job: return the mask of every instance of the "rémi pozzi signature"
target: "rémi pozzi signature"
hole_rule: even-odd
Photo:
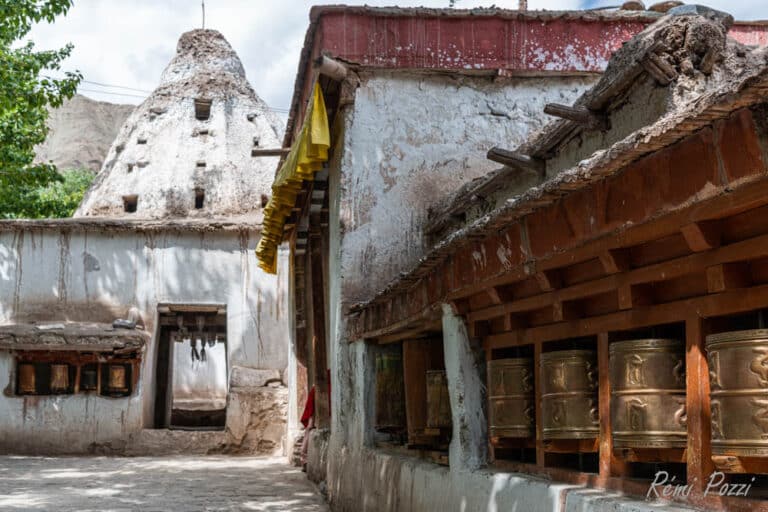
[[[686,498],[690,495],[694,482],[685,484],[677,482],[675,476],[670,476],[668,472],[664,471],[658,471],[646,494],[646,499],[661,498],[661,499]],[[703,495],[716,494],[720,496],[747,496],[751,489],[752,483],[746,484],[730,484],[725,482],[725,474],[718,471],[714,471],[707,480]],[[751,482],[755,482],[755,477],[752,477]]]

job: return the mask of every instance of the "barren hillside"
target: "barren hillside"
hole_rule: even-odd
[[[135,106],[96,101],[81,95],[77,95],[60,107],[52,111],[49,118],[50,131],[46,140],[36,151],[38,161],[53,161],[60,170],[85,167],[98,173],[110,146],[123,122],[133,110]]]

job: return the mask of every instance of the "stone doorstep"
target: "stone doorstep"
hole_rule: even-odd
[[[130,435],[125,450],[125,454],[131,456],[188,455],[204,455],[214,453],[219,453],[230,439],[226,431],[206,431],[184,430],[154,429],[145,429]]]

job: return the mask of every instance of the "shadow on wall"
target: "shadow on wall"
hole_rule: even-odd
[[[74,321],[111,323],[115,318],[125,318],[130,307],[137,306],[149,332],[153,334],[157,303],[214,303],[227,305],[229,359],[255,367],[273,367],[287,359],[287,310],[282,312],[278,287],[280,279],[265,274],[257,268],[254,251],[259,238],[246,231],[237,233],[147,232],[89,232],[21,230],[0,235],[0,322]]]

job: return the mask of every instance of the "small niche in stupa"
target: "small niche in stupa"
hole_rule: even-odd
[[[195,116],[197,120],[208,120],[210,116],[210,112],[212,103],[212,100],[199,98],[194,100]]]
[[[131,195],[127,195],[123,196],[123,200],[124,210],[127,213],[134,213],[137,211],[138,195],[133,194]]]

